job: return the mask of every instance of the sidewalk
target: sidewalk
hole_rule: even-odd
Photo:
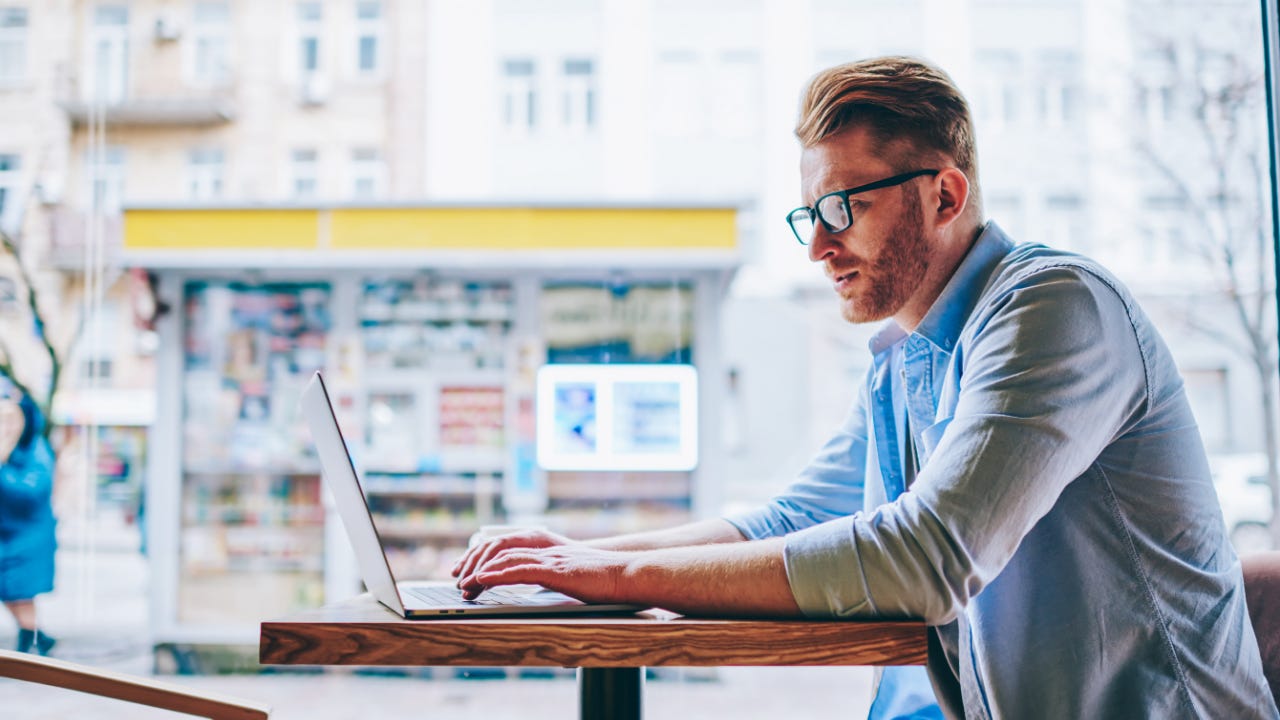
[[[436,680],[408,677],[368,676],[337,670],[316,675],[274,675],[162,676],[163,681],[269,704],[278,720],[367,720],[372,717],[415,717],[499,720],[560,720],[577,717],[577,689],[573,678],[502,680]],[[41,619],[59,642],[54,657],[136,675],[151,675],[152,657],[148,626],[147,567],[127,529],[99,526],[94,550],[82,549],[65,540],[59,552],[57,590],[40,599]],[[720,668],[709,681],[701,670],[682,680],[678,670],[646,683],[644,697],[646,718],[721,718],[774,720],[779,717],[865,717],[873,671],[868,668]],[[121,720],[186,717],[58,689],[0,679],[0,707],[6,720],[50,720],[75,717]],[[0,614],[0,646],[12,648],[16,631],[10,616]]]

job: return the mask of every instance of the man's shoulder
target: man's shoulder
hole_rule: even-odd
[[[1100,263],[1086,256],[1034,243],[1016,244],[999,264],[991,275],[983,294],[984,298],[989,301],[1013,291],[1031,288],[1050,283],[1061,283],[1078,284],[1081,288],[1095,291],[1107,288],[1117,296],[1126,306],[1132,303],[1131,295],[1121,281]]]
[[[994,319],[1009,313],[1017,313],[1020,324],[1030,323],[1046,333],[1066,323],[1074,327],[1084,317],[1113,318],[1135,329],[1147,322],[1134,297],[1119,279],[1098,262],[1086,256],[1037,244],[1019,244],[1010,249],[989,276],[965,325],[962,336],[971,340],[981,335]]]

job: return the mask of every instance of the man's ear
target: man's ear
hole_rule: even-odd
[[[969,181],[966,175],[956,167],[950,167],[941,171],[935,178],[934,186],[935,190],[936,205],[934,209],[934,220],[940,228],[947,226],[963,214],[966,208],[969,195]]]

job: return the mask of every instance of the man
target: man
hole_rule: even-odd
[[[846,422],[793,484],[759,511],[667,530],[583,543],[536,531],[491,540],[468,553],[454,570],[465,593],[509,583],[537,583],[584,599],[648,604],[686,613],[861,618],[922,618],[931,626],[929,672],[940,706],[950,718],[1276,718],[1247,613],[1239,563],[1229,545],[1200,438],[1170,352],[1128,292],[1109,273],[1085,258],[1039,246],[1013,244],[995,224],[982,222],[972,124],[965,100],[945,73],[915,59],[882,58],[832,68],[814,77],[803,100],[797,134],[802,144],[802,206],[787,217],[797,237],[831,279],[847,321],[886,321],[871,342],[874,363]],[[888,671],[872,715],[925,714],[906,679]]]

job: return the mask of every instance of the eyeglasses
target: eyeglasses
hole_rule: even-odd
[[[832,192],[818,198],[813,207],[800,207],[793,210],[787,215],[787,222],[801,245],[808,245],[813,235],[815,220],[820,220],[828,233],[839,233],[849,228],[853,222],[848,197],[855,194],[899,185],[920,176],[936,176],[941,171],[934,169],[923,169],[897,175],[849,189]]]

